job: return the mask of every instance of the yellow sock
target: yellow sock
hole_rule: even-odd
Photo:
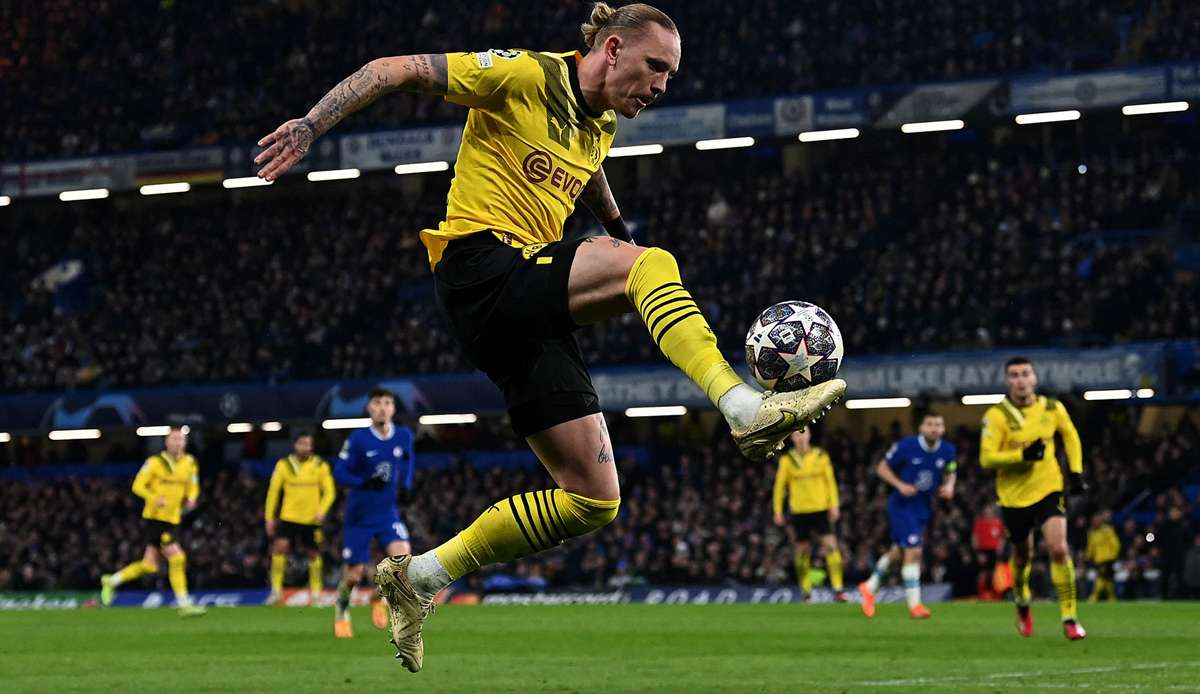
[[[314,558],[310,558],[308,565],[309,579],[309,588],[311,593],[315,595],[319,593],[323,587],[323,559],[320,555]]]
[[[455,580],[484,565],[505,562],[552,548],[569,538],[579,536],[606,525],[616,517],[620,500],[595,500],[558,489],[523,493],[495,503],[481,514],[470,526],[433,551],[451,579]]]
[[[1013,584],[1013,593],[1015,602],[1020,605],[1028,605],[1031,600],[1031,594],[1029,585],[1031,572],[1031,563],[1027,563],[1023,565],[1018,565],[1014,557],[1010,562]]]
[[[1061,619],[1066,620],[1075,619],[1077,612],[1076,575],[1072,559],[1068,557],[1066,561],[1061,563],[1051,562],[1051,578],[1056,590],[1060,607]]]
[[[157,570],[157,566],[144,560],[139,560],[128,565],[123,568],[114,575],[116,585],[135,580],[145,575],[154,574]]]
[[[797,551],[794,556],[794,566],[796,571],[797,581],[801,589],[805,594],[810,593],[812,589],[811,568],[811,560],[808,552]]]
[[[826,554],[826,562],[828,567],[830,579],[830,584],[834,591],[842,591],[844,587],[843,580],[843,558],[839,550],[835,550]]]
[[[168,574],[169,582],[178,602],[182,603],[188,599],[188,595],[186,573],[186,553],[180,552],[175,555],[168,558]]]
[[[273,554],[271,558],[270,573],[270,580],[271,590],[276,593],[282,593],[287,559],[285,554]]]
[[[719,351],[715,336],[689,292],[683,287],[677,263],[670,253],[659,248],[650,248],[635,260],[626,284],[626,295],[645,322],[653,339],[665,356],[703,390],[715,405],[726,392],[743,382]]]

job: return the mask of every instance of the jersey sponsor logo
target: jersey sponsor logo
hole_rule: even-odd
[[[378,455],[379,451],[377,450],[368,450],[365,455],[369,458]]]
[[[475,55],[479,69],[487,69],[493,67],[493,59],[490,52],[477,52]]]
[[[578,196],[583,186],[583,181],[568,172],[560,166],[556,165],[549,153],[535,149],[525,157],[522,164],[522,171],[525,177],[532,183],[540,185],[549,181],[549,187],[561,190],[573,199]]]
[[[518,58],[521,54],[521,51],[506,49],[491,49],[490,53],[495,55],[501,58],[510,60]]]

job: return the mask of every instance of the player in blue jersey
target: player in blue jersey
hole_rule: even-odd
[[[890,567],[903,558],[901,573],[910,615],[913,619],[927,619],[931,613],[921,602],[920,577],[923,537],[935,503],[934,494],[944,499],[953,498],[956,475],[956,451],[953,445],[943,440],[945,425],[943,416],[928,412],[922,419],[917,436],[906,437],[892,446],[876,466],[877,475],[893,488],[887,502],[892,547],[878,561],[870,578],[859,585],[863,611],[869,618],[875,614],[875,593]]]
[[[335,481],[349,489],[345,504],[342,555],[344,566],[336,603],[335,637],[348,638],[352,636],[349,608],[352,590],[363,578],[365,565],[372,560],[371,541],[375,540],[379,550],[387,555],[409,554],[411,550],[407,528],[401,519],[397,505],[398,487],[401,481],[410,489],[414,470],[413,436],[411,430],[394,424],[395,396],[391,391],[377,387],[369,393],[367,408],[371,426],[351,432],[338,456],[333,472]],[[387,607],[378,599],[373,604],[373,622],[380,630],[388,627]]]

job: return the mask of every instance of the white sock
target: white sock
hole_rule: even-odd
[[[890,566],[890,560],[888,554],[884,553],[876,563],[874,571],[867,581],[867,585],[870,591],[874,592],[878,591],[882,579],[887,573]]]
[[[911,609],[921,603],[920,586],[920,564],[905,564],[902,566],[901,573],[904,585],[908,607]]]
[[[119,572],[111,574],[107,576],[109,582],[111,586],[116,587],[121,585],[122,581],[121,576]]]
[[[438,559],[434,551],[430,550],[420,555],[414,556],[408,567],[408,576],[418,594],[425,599],[431,599],[440,591],[451,583],[451,578]]]
[[[762,403],[762,394],[747,384],[742,383],[732,388],[719,398],[717,407],[729,424],[735,428],[743,428],[748,426],[752,423],[757,412]]]

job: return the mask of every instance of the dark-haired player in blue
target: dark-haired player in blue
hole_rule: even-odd
[[[333,473],[335,481],[350,490],[345,502],[342,557],[344,562],[342,579],[338,587],[335,618],[335,637],[348,638],[352,636],[349,608],[353,588],[362,580],[366,564],[372,560],[371,541],[375,540],[380,551],[388,555],[410,554],[411,548],[407,528],[401,519],[397,505],[398,486],[402,478],[406,489],[411,487],[414,464],[413,431],[394,424],[395,396],[391,391],[380,388],[370,391],[366,409],[372,424],[350,434],[337,458]],[[377,598],[373,603],[372,617],[376,628],[388,628],[387,607]]]
[[[956,451],[953,445],[943,440],[945,425],[943,416],[928,412],[922,419],[917,436],[906,437],[892,446],[876,466],[876,474],[893,488],[887,503],[892,546],[878,561],[870,578],[859,585],[863,611],[869,618],[875,614],[875,593],[891,566],[903,557],[901,571],[910,617],[917,619],[930,618],[930,612],[920,601],[920,576],[923,536],[934,506],[934,492],[943,499],[953,498],[956,475]]]

